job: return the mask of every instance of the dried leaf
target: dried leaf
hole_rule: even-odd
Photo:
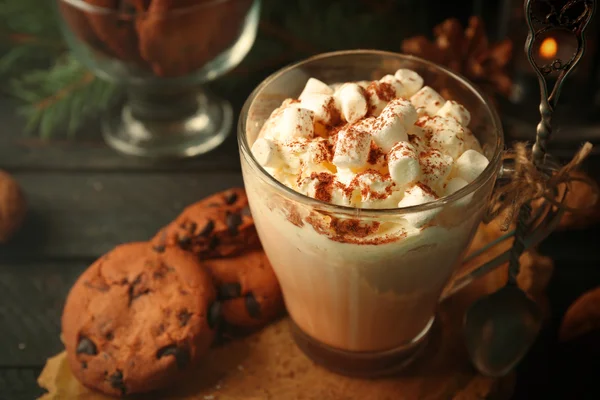
[[[40,400],[62,400],[66,399],[81,400],[111,400],[111,397],[100,394],[84,387],[73,377],[66,358],[66,352],[62,352],[48,360],[43,370],[38,379],[38,384],[49,392],[41,396]]]
[[[563,319],[560,330],[559,335],[561,341],[568,341],[594,331],[600,331],[600,286],[594,289],[585,293],[576,300],[568,309]]]

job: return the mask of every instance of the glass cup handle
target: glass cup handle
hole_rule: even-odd
[[[546,201],[536,211],[533,216],[533,220],[539,222],[527,234],[523,239],[525,251],[537,245],[547,237],[556,228],[566,210],[561,207],[556,207]],[[439,301],[442,302],[467,286],[477,279],[493,271],[500,266],[508,262],[510,258],[510,248],[494,258],[465,272],[457,274],[444,290]],[[515,234],[515,230],[513,229],[474,252],[464,259],[461,264],[464,264],[483,254],[495,246],[509,239]],[[504,178],[508,178],[514,170],[510,165],[503,165],[498,179],[500,182]],[[557,201],[562,203],[566,197],[567,189],[559,197]]]

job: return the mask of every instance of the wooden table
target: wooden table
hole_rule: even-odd
[[[57,138],[47,142],[23,135],[23,122],[15,116],[14,104],[6,98],[0,98],[0,168],[11,172],[22,186],[30,204],[30,212],[24,228],[10,244],[0,248],[0,400],[32,399],[42,393],[35,381],[46,359],[62,350],[59,321],[65,295],[76,277],[96,258],[119,243],[146,239],[179,213],[185,205],[214,192],[242,183],[236,142],[234,132],[222,146],[209,154],[194,160],[166,163],[154,163],[139,159],[123,157],[105,146],[96,125],[92,124],[74,139]],[[588,355],[577,344],[559,345],[555,338],[556,329],[567,306],[583,291],[600,284],[600,253],[593,238],[600,231],[599,227],[585,231],[554,234],[542,247],[542,253],[552,256],[557,264],[549,290],[553,318],[528,357],[519,368],[515,398],[578,398],[572,390],[586,369],[578,367],[581,358]],[[251,81],[223,93],[232,100],[237,111],[256,82]],[[589,160],[589,168],[600,172],[599,160]],[[578,390],[592,390],[591,386],[577,386]]]

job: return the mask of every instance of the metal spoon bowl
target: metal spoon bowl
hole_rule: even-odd
[[[510,372],[523,358],[536,339],[542,324],[542,313],[537,304],[532,300],[517,286],[513,284],[509,284],[498,291],[475,302],[466,313],[464,320],[464,330],[466,345],[472,361],[476,368],[484,375],[495,377],[503,376]]]

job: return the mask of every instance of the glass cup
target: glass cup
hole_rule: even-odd
[[[158,157],[188,157],[208,152],[222,143],[232,130],[233,114],[230,104],[203,89],[202,83],[213,80],[238,65],[253,45],[256,36],[261,0],[230,0],[184,1],[180,2],[133,0],[128,2],[112,0],[56,0],[64,37],[75,55],[100,78],[125,86],[127,95],[124,106],[114,110],[102,122],[103,135],[107,143],[120,152],[139,156]]]
[[[503,140],[501,122],[496,112],[479,92],[466,80],[444,68],[415,57],[379,51],[359,50],[323,54],[280,70],[268,78],[254,90],[245,104],[239,120],[238,136],[243,176],[251,210],[262,243],[281,285],[287,309],[292,320],[294,337],[301,349],[317,362],[339,373],[372,376],[391,373],[411,362],[423,346],[433,322],[440,296],[463,257],[481,220],[501,167]],[[466,106],[472,117],[470,128],[479,141],[490,163],[478,178],[458,192],[428,204],[397,209],[360,209],[329,204],[303,195],[281,184],[259,165],[250,149],[266,119],[287,98],[297,98],[309,78],[313,77],[330,84],[350,81],[375,80],[400,68],[409,68],[420,74],[428,85]],[[431,219],[423,229],[412,228],[405,221],[424,217]]]

